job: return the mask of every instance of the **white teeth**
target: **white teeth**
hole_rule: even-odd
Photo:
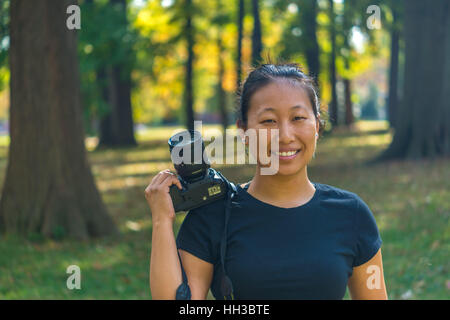
[[[297,153],[297,151],[295,150],[293,151],[285,152],[281,152],[277,153],[278,155],[285,156],[291,156]]]

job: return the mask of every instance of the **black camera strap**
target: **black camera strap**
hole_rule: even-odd
[[[233,292],[233,288],[231,280],[227,275],[225,269],[225,259],[227,244],[227,233],[228,223],[231,212],[231,202],[233,198],[237,192],[236,187],[233,183],[229,182],[229,187],[226,205],[225,210],[225,219],[224,228],[221,240],[220,247],[220,257],[221,269],[222,275],[221,273],[220,287],[222,295],[225,300],[234,300]]]
[[[184,270],[179,252],[177,249],[178,256],[180,263],[182,274],[183,283],[177,288],[176,295],[176,300],[190,300],[191,298],[191,292],[188,283],[187,277]]]

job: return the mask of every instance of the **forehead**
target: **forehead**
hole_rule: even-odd
[[[289,81],[286,79],[278,79],[257,90],[252,96],[250,100],[249,114],[252,113],[257,114],[262,112],[267,109],[276,112],[283,112],[288,110],[295,106],[300,106],[299,110],[303,109],[308,112],[313,112],[312,106],[306,91],[298,82]]]

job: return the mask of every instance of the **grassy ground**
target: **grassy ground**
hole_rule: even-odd
[[[86,140],[93,171],[104,201],[121,231],[121,239],[106,239],[84,242],[46,240],[37,235],[30,235],[27,240],[11,236],[3,236],[0,242],[0,299],[150,299],[148,276],[152,224],[149,210],[144,197],[144,190],[154,174],[163,169],[171,167],[166,139],[173,133],[174,128],[166,127],[138,133],[139,148],[93,151],[96,142],[94,137]],[[307,169],[310,180],[328,184],[357,193],[368,204],[375,216],[384,242],[382,247],[386,285],[390,299],[450,299],[449,251],[450,247],[450,163],[449,159],[418,162],[395,162],[366,167],[364,161],[376,155],[390,143],[391,137],[384,122],[360,122],[354,131],[337,133],[319,140],[316,157]],[[254,170],[253,166],[232,165],[218,165],[214,168],[221,170],[233,182],[244,182],[250,179]],[[68,290],[66,286],[67,275],[66,270],[69,265],[78,265],[81,269],[81,290]],[[7,146],[9,139],[3,137],[0,141],[0,181],[2,187],[7,161]],[[178,215],[175,227],[176,233],[184,216]],[[210,130],[214,127],[203,127]]]

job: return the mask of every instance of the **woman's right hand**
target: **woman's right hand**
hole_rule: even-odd
[[[153,223],[158,222],[170,221],[172,224],[175,218],[175,212],[172,200],[169,192],[171,184],[175,184],[181,191],[182,186],[176,175],[167,169],[160,172],[155,176],[153,178],[150,183],[145,190],[145,196],[150,207],[152,215],[152,219]]]

